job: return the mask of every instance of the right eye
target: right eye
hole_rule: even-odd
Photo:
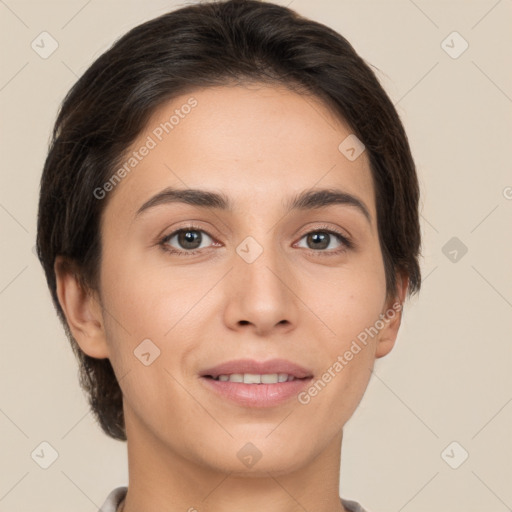
[[[213,240],[211,236],[202,229],[195,226],[187,226],[187,227],[176,230],[160,239],[160,244],[165,251],[172,254],[185,255],[193,255],[206,247],[201,247],[201,245],[204,240],[204,235],[206,235],[207,239]],[[178,245],[177,249],[172,243],[174,239]]]

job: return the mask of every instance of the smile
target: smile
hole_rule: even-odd
[[[219,397],[244,407],[260,408],[271,407],[282,405],[292,398],[296,396],[308,386],[313,377],[298,378],[284,374],[233,374],[229,375],[220,375],[216,378],[209,376],[203,376],[199,379],[208,389]]]

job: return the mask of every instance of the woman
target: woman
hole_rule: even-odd
[[[371,70],[341,35],[282,6],[250,0],[231,0],[184,7],[134,28],[97,59],[69,92],[59,113],[41,181],[37,249],[57,311],[80,364],[82,385],[103,431],[114,439],[128,440],[129,486],[114,489],[102,507],[103,512],[170,511],[365,511],[357,502],[339,497],[340,456],[343,428],[365,393],[375,360],[391,352],[398,332],[405,298],[420,289],[418,200],[420,190],[407,138],[394,107]]]

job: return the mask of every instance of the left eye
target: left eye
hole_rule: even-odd
[[[304,235],[301,239],[306,239],[306,249],[319,249],[321,250],[328,249],[329,244],[334,240],[339,244],[335,247],[331,247],[330,249],[338,249],[343,246],[348,244],[346,238],[335,232],[327,230],[318,230],[316,231],[312,231]]]

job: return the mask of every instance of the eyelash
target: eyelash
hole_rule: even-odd
[[[345,235],[338,231],[327,226],[319,226],[319,227],[303,234],[300,239],[301,239],[310,234],[319,232],[334,235],[342,243],[341,247],[335,250],[317,250],[309,249],[309,251],[319,256],[336,256],[354,248],[356,246]],[[215,238],[199,226],[193,225],[188,225],[164,236],[159,242],[159,244],[164,251],[168,253],[180,256],[194,256],[204,249],[199,249],[188,251],[183,251],[175,249],[169,249],[168,241],[181,232],[188,231],[200,231],[207,234],[211,239]]]

